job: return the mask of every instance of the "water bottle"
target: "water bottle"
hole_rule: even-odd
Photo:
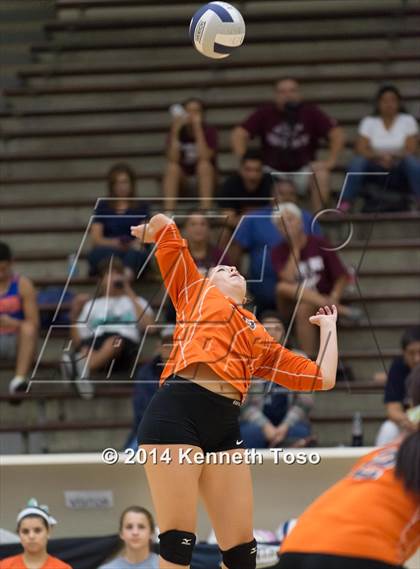
[[[352,447],[358,447],[363,446],[363,428],[362,417],[360,412],[355,412],[353,416],[352,429]]]
[[[70,278],[74,278],[78,276],[79,269],[78,268],[77,261],[77,257],[76,253],[72,253],[68,255],[68,273],[70,277]]]

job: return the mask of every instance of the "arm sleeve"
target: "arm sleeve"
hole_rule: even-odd
[[[322,390],[323,384],[322,371],[316,363],[303,356],[296,354],[279,344],[266,332],[264,343],[268,343],[264,354],[256,364],[254,374],[258,377],[274,382],[291,390],[300,391],[311,391]]]
[[[415,118],[411,115],[407,115],[406,125],[407,129],[406,136],[410,136],[418,134],[419,130],[418,124]]]
[[[393,362],[390,368],[387,380],[385,387],[384,402],[386,403],[397,402],[404,403],[405,393],[405,383],[406,375],[404,372],[404,365],[398,357]]]
[[[157,233],[155,240],[156,244],[156,250],[155,254],[165,286],[174,305],[177,310],[189,301],[189,286],[203,280],[203,279],[188,249],[187,241],[182,238],[175,223],[169,223]]]
[[[258,135],[261,135],[263,131],[263,127],[262,114],[263,109],[258,109],[248,117],[240,126],[246,130],[247,130],[251,138],[252,138]]]
[[[339,256],[335,251],[331,250],[327,250],[327,248],[331,248],[331,245],[327,239],[323,239],[320,243],[323,248],[320,250],[323,257],[326,268],[333,284],[336,280],[342,276],[346,276],[349,277],[349,273],[342,262]]]
[[[313,109],[315,122],[315,126],[316,134],[321,138],[326,138],[331,130],[339,125],[338,124],[337,121],[328,115],[318,107],[314,105]]]
[[[365,117],[360,121],[358,129],[358,134],[365,137],[366,138],[370,139],[371,138],[371,134],[372,118],[370,117]]]

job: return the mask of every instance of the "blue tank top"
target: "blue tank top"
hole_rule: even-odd
[[[4,294],[0,294],[0,315],[7,315],[15,319],[24,320],[24,315],[22,303],[22,300],[19,293],[19,275],[14,275],[8,289]],[[16,330],[11,330],[1,327],[0,330],[0,334],[14,333]]]

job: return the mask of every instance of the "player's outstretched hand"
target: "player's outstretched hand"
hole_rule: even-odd
[[[332,307],[327,306],[321,307],[318,309],[317,313],[309,318],[310,323],[316,325],[321,326],[325,324],[335,324],[337,320],[337,309],[335,305],[332,305]]]
[[[151,230],[150,232],[149,224],[143,224],[135,226],[131,226],[131,234],[132,236],[137,238],[138,239],[143,243],[152,243],[154,240],[154,235],[153,237]]]

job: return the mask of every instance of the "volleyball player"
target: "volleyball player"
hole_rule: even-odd
[[[226,461],[215,464],[198,464],[203,453],[225,451],[230,456],[234,453],[244,453],[239,426],[239,410],[250,384],[250,376],[257,376],[280,384],[290,389],[308,391],[334,388],[337,363],[336,308],[323,307],[309,320],[320,328],[320,349],[316,363],[292,352],[275,342],[250,311],[243,308],[246,295],[246,281],[235,267],[220,265],[210,270],[207,279],[200,274],[175,223],[163,214],[156,214],[147,225],[132,227],[132,234],[147,243],[156,243],[155,253],[166,288],[176,309],[177,319],[172,353],[162,373],[160,387],[149,404],[138,430],[138,442],[149,457],[145,468],[160,530],[160,569],[175,569],[189,566],[195,541],[197,501],[201,496],[215,532],[222,555],[224,569],[254,569],[256,565],[256,542],[253,536],[253,502],[250,469],[246,461],[236,464]],[[187,462],[179,451],[189,452]]]
[[[409,376],[409,394],[413,411],[413,418],[417,423],[417,431],[386,446],[378,449],[361,458],[348,475],[319,497],[299,518],[297,524],[281,545],[279,569],[403,569],[402,564],[412,556],[420,545],[420,425],[418,413],[420,402],[420,365]]]

